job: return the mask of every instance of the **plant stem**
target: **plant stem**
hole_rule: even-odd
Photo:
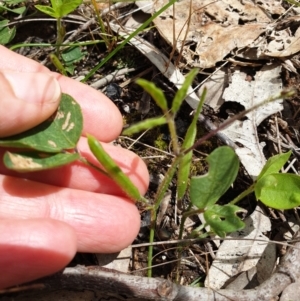
[[[235,204],[241,200],[249,194],[253,192],[255,187],[255,183],[253,183],[249,188],[244,191],[228,204],[233,205]]]
[[[63,65],[59,59],[54,53],[50,53],[49,56],[50,60],[60,73],[66,76],[67,76],[67,72]]]
[[[151,220],[150,231],[149,242],[150,244],[148,250],[148,258],[147,262],[148,270],[147,274],[150,278],[152,274],[152,265],[153,249],[153,245],[156,225],[156,221],[157,211],[163,198],[168,187],[173,177],[180,158],[175,158],[172,163],[168,170],[164,179],[160,185],[157,192],[155,199],[155,203],[153,207],[151,209]]]
[[[191,202],[186,212],[184,214],[183,212],[182,218],[180,222],[180,227],[178,239],[179,241],[182,240],[183,233],[185,221],[189,216],[203,212],[203,209],[201,209],[191,210],[192,206]],[[176,267],[176,283],[179,283],[179,271],[181,263],[182,254],[183,250],[183,246],[180,244],[179,244],[177,252],[177,259],[178,259]]]
[[[159,187],[156,195],[155,200],[154,210],[156,210],[158,209],[163,198],[169,185],[173,178],[175,172],[178,165],[179,161],[180,158],[175,158],[172,163],[167,172],[166,171],[166,175]]]
[[[60,47],[59,45],[63,43],[64,38],[65,34],[65,29],[63,25],[62,24],[61,18],[57,18],[57,37],[56,44],[58,44],[58,46],[56,46],[56,54],[59,58],[59,51]]]
[[[110,47],[110,43],[106,36],[106,33],[104,24],[102,19],[99,13],[99,11],[97,7],[96,1],[94,0],[92,0],[92,2],[98,21],[101,29],[101,33],[103,34],[100,34],[105,43],[108,50],[109,50]]]
[[[148,268],[147,272],[147,276],[150,278],[152,277],[152,267],[153,249],[153,245],[155,232],[156,218],[156,210],[153,208],[151,211],[151,220],[150,231],[149,240],[150,244],[148,248],[148,260],[147,264]]]
[[[63,47],[72,46],[82,46],[93,45],[105,42],[102,40],[94,40],[90,41],[78,42],[74,42],[59,44],[41,43],[24,43],[16,44],[8,48],[11,50],[14,50],[23,47],[50,47],[65,46]]]
[[[180,148],[178,142],[178,138],[176,130],[176,126],[174,118],[175,116],[169,112],[166,112],[166,117],[169,129],[169,130],[171,137],[172,144],[173,148],[173,153],[174,151],[175,156],[178,156],[180,152]]]
[[[188,209],[187,207],[187,210],[184,214],[183,212],[182,218],[180,224],[180,228],[179,233],[178,240],[181,240],[183,235],[184,225],[185,222],[187,218],[190,214],[189,215],[192,205],[190,202]]]

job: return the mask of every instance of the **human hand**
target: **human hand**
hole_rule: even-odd
[[[139,230],[140,217],[137,209],[133,202],[127,199],[115,183],[103,175],[78,162],[56,169],[40,172],[19,174],[5,169],[2,163],[3,149],[0,150],[0,289],[33,280],[60,270],[72,259],[76,251],[102,253],[116,252],[131,244]],[[40,123],[52,114],[59,105],[60,91],[71,95],[80,103],[84,118],[83,133],[77,147],[91,162],[98,163],[88,149],[85,133],[90,133],[103,142],[103,146],[135,184],[143,195],[147,189],[149,178],[146,166],[141,159],[131,152],[108,143],[118,136],[122,128],[122,118],[117,108],[108,98],[90,87],[50,71],[41,65],[0,46],[0,89],[2,94],[0,100],[0,138],[24,131]]]

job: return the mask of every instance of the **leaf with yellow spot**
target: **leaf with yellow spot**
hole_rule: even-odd
[[[4,156],[3,160],[6,167],[13,170],[20,172],[28,172],[44,170],[54,168],[68,164],[80,158],[80,155],[77,153],[39,153],[35,152],[35,153],[31,152],[27,153],[28,152],[12,153],[7,151]]]
[[[49,119],[37,126],[23,133],[0,139],[0,147],[9,147],[31,149],[52,153],[62,152],[61,151],[75,148],[78,141],[81,135],[83,124],[83,119],[81,109],[78,103],[70,96],[66,94],[62,94],[61,101],[57,111]]]

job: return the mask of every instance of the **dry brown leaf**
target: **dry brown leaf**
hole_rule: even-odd
[[[263,151],[263,144],[258,140],[257,127],[264,119],[273,114],[282,110],[282,100],[279,99],[264,105],[246,115],[247,119],[242,121],[240,120],[236,121],[231,125],[222,131],[229,139],[242,145],[235,150],[245,168],[251,177],[256,178],[265,164],[266,160]],[[282,82],[280,76],[281,66],[277,64],[263,66],[261,70],[256,73],[253,81],[247,81],[247,74],[236,68],[235,72],[232,75],[232,81],[223,94],[224,101],[234,101],[240,103],[246,110],[261,102],[278,95],[282,90]]]
[[[236,238],[236,240],[224,240],[218,250],[215,258],[211,266],[205,281],[205,286],[214,289],[219,289],[232,277],[242,272],[247,271],[256,266],[265,250],[267,246],[268,238],[263,233],[271,230],[271,224],[269,218],[262,212],[261,208],[257,206],[255,210],[245,221],[246,225],[244,229],[227,236],[227,238]],[[269,277],[273,269],[274,265],[269,266],[268,277]],[[274,259],[276,256],[276,249],[273,247]],[[266,244],[255,239],[262,239],[266,241]],[[243,240],[244,238],[248,240]]]
[[[168,80],[173,83],[179,89],[185,81],[185,77],[181,72],[161,51],[147,41],[140,37],[135,37],[130,40],[130,44],[134,46],[151,61]],[[196,108],[199,102],[199,98],[191,87],[188,90],[188,94],[185,99],[192,108]],[[131,30],[124,32],[119,26],[114,24],[110,24],[111,28],[121,36],[126,37],[133,31]]]
[[[166,41],[172,45],[175,40],[177,51],[184,47],[184,56],[189,65],[204,68],[209,68],[215,66],[216,62],[221,60],[235,48],[241,48],[249,45],[266,29],[266,25],[271,21],[269,14],[251,1],[225,0],[220,1],[204,0],[185,0],[175,3],[175,11],[171,6],[158,17],[154,21],[157,28]],[[158,11],[161,7],[167,3],[167,0],[158,0],[154,2],[154,11]],[[276,11],[280,11],[280,6],[266,5],[267,1],[261,1],[262,4]],[[196,44],[196,51],[192,54],[189,50],[190,44]],[[190,4],[192,13],[190,16]],[[175,30],[172,29],[174,24]]]
[[[273,57],[285,57],[290,56],[300,51],[300,26],[299,28],[300,20],[300,16],[292,16],[278,23],[275,28],[271,33],[268,38],[272,40],[269,42],[265,40],[260,46],[261,54]]]
[[[265,28],[265,24],[255,24],[237,25],[226,27],[221,26],[217,24],[212,23],[203,27],[204,35],[201,39],[197,46],[196,52],[199,56],[199,63],[195,62],[192,66],[196,67],[205,68],[210,68],[215,66],[216,62],[220,61],[235,48],[242,48],[247,46],[251,44],[260,34],[264,32]]]

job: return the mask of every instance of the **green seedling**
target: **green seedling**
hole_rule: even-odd
[[[57,37],[56,44],[58,45],[56,51],[56,55],[59,56],[59,52],[60,46],[63,42],[65,35],[65,28],[62,23],[62,18],[64,17],[73,11],[81,4],[82,4],[83,0],[50,0],[52,7],[43,5],[35,5],[36,8],[42,12],[56,19],[57,21]]]
[[[223,194],[227,191],[230,186],[234,181],[237,175],[239,167],[239,161],[237,156],[231,148],[227,146],[223,146],[214,150],[206,159],[209,164],[209,170],[206,175],[200,176],[192,177],[190,187],[190,195],[191,201],[193,205],[200,209],[204,209],[210,207],[216,203]]]
[[[100,143],[92,136],[88,135],[88,143],[91,151],[99,162],[103,169],[99,168],[80,155],[76,147],[83,128],[83,120],[80,107],[73,98],[68,95],[63,94],[60,105],[56,113],[46,121],[33,129],[11,137],[0,139],[0,147],[20,148],[23,150],[6,152],[4,156],[4,163],[7,168],[23,172],[54,168],[78,160],[106,175],[116,182],[129,197],[136,201],[146,201],[151,212],[150,243],[154,242],[154,237],[157,211],[167,190],[177,171],[179,171],[177,178],[177,196],[179,202],[188,191],[191,203],[183,212],[183,216],[180,228],[179,238],[183,237],[184,222],[187,217],[193,214],[203,213],[206,222],[199,231],[206,226],[210,226],[210,233],[215,233],[222,237],[231,232],[243,228],[244,224],[236,214],[243,210],[234,204],[253,191],[257,198],[270,207],[282,209],[292,208],[300,204],[299,181],[298,175],[280,174],[279,171],[289,158],[291,152],[274,156],[268,160],[254,184],[237,198],[228,204],[220,206],[217,202],[235,180],[239,167],[239,161],[233,150],[226,146],[215,149],[207,158],[209,169],[207,174],[190,178],[189,170],[192,158],[193,147],[204,141],[202,138],[195,142],[197,127],[197,117],[201,110],[205,97],[205,90],[202,96],[182,145],[180,145],[176,132],[175,119],[177,113],[198,70],[193,70],[187,75],[186,80],[176,94],[175,99],[169,109],[166,99],[161,90],[151,83],[144,80],[139,82],[151,95],[163,112],[163,116],[155,118],[131,128],[126,129],[125,133],[133,133],[167,123],[171,136],[174,155],[174,159],[157,191],[154,202],[149,202],[140,196],[139,191],[108,154],[104,150]],[[153,244],[150,244],[148,255],[148,276],[152,275],[152,269]],[[181,256],[182,246],[179,245],[177,256]],[[233,120],[241,117],[239,113]],[[219,128],[225,128],[224,124]],[[231,123],[226,121],[227,126]]]
[[[206,222],[210,227],[211,231],[221,237],[225,237],[229,233],[237,231],[243,229],[245,225],[243,221],[237,216],[237,212],[238,213],[245,211],[238,206],[226,204],[221,206],[216,204],[209,207],[204,211],[204,217]]]
[[[283,92],[279,95],[264,101],[260,104],[237,115],[233,118],[224,122],[216,130],[209,133],[195,142],[197,127],[197,118],[201,110],[205,97],[205,90],[202,96],[191,124],[188,130],[182,146],[179,146],[175,125],[175,117],[180,106],[197,71],[193,71],[186,76],[186,80],[182,87],[178,91],[172,103],[171,108],[168,108],[166,100],[161,90],[151,83],[144,80],[137,81],[152,97],[156,103],[162,110],[168,124],[173,146],[173,150],[175,157],[162,182],[158,189],[154,202],[154,206],[151,213],[150,243],[153,242],[155,229],[156,212],[177,170],[177,191],[178,203],[188,190],[188,184],[190,181],[190,188],[189,193],[191,201],[190,206],[184,211],[180,226],[179,239],[183,237],[183,230],[184,222],[187,217],[193,214],[203,213],[206,223],[200,230],[204,228],[206,225],[210,226],[211,232],[223,237],[228,233],[242,229],[245,223],[236,214],[244,210],[236,206],[234,201],[228,204],[221,206],[216,203],[235,180],[239,167],[239,161],[234,151],[228,147],[219,147],[208,156],[209,170],[208,174],[189,179],[190,167],[193,149],[214,135],[220,130],[225,128],[233,122],[253,110],[264,104],[291,94],[288,92]],[[276,184],[277,178],[270,180],[266,177],[281,168],[284,163],[286,158],[271,158],[262,172],[263,177],[258,179],[261,186],[257,184],[257,196],[263,201],[267,204],[266,196],[273,197],[270,191]],[[148,255],[148,267],[152,266],[153,247],[150,244]],[[292,194],[291,199],[290,206],[295,206],[299,198]],[[180,257],[182,249],[179,246],[178,257]],[[130,133],[131,128],[127,128],[125,133]],[[149,267],[148,274],[151,277],[151,270]],[[263,179],[268,179],[267,183],[262,182]],[[133,127],[132,133],[138,131]],[[272,202],[271,206],[276,206],[275,202]],[[146,126],[139,126],[146,130]],[[296,186],[296,181],[293,181],[293,185]],[[147,125],[145,121],[142,125]]]
[[[210,170],[207,176],[199,177],[192,179],[190,186],[191,206],[184,213],[180,228],[179,240],[182,238],[184,221],[189,215],[209,210],[207,216],[207,223],[211,224],[211,229],[224,236],[226,233],[243,228],[244,224],[237,216],[236,213],[242,210],[236,206],[229,205],[223,209],[216,206],[215,204],[218,200],[226,191],[235,179],[239,166],[239,162],[233,150],[228,147],[221,147],[214,151],[207,159],[210,165]],[[156,103],[162,110],[169,128],[175,157],[161,184],[158,189],[151,214],[152,219],[150,233],[150,243],[154,239],[156,212],[172,180],[177,169],[178,169],[177,184],[177,196],[179,201],[184,196],[187,190],[189,179],[190,168],[192,157],[192,151],[186,152],[195,142],[197,131],[197,119],[204,102],[206,90],[205,89],[186,135],[182,146],[179,145],[175,124],[175,118],[178,111],[188,92],[188,89],[197,73],[197,69],[191,71],[186,77],[185,81],[174,97],[171,108],[168,108],[167,102],[162,90],[158,88],[152,83],[142,80],[137,81],[152,97]],[[150,245],[148,253],[148,266],[152,266],[152,259],[153,249]],[[125,133],[130,133],[131,128],[128,128]],[[193,205],[198,208],[196,211],[192,208]],[[147,275],[151,276],[150,268]]]
[[[285,173],[279,173],[280,170],[288,160],[291,154],[291,150],[289,152],[277,155],[270,158],[265,165],[258,177],[253,186],[256,198],[262,202],[267,206],[272,208],[285,210],[294,208],[300,205],[300,178],[298,175]]]

